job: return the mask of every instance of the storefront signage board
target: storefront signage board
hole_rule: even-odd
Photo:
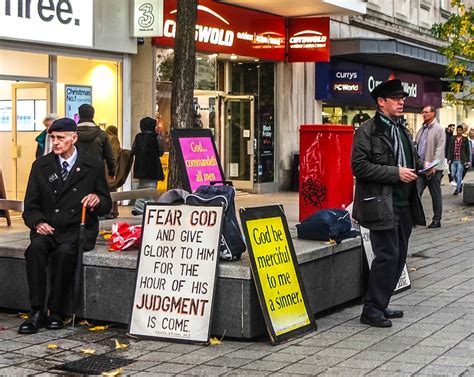
[[[370,93],[378,84],[391,78],[401,79],[404,90],[409,94],[405,102],[405,107],[418,108],[422,108],[427,102],[438,108],[442,105],[441,101],[442,95],[441,80],[432,77],[408,73],[403,71],[362,64],[334,60],[329,63],[316,63],[316,99],[325,100],[329,103],[339,103],[347,105],[372,107],[376,106],[370,94]]]
[[[93,47],[93,0],[60,0],[40,1],[9,0],[0,2],[0,38],[41,42],[52,44],[68,45],[89,47]]]
[[[181,170],[185,177],[184,182],[186,190],[193,192],[201,185],[208,185],[212,182],[219,182],[224,181],[224,175],[211,129],[173,129],[171,132]]]
[[[92,86],[70,85],[65,85],[65,116],[69,118],[73,119],[77,122],[79,121],[78,108],[83,104],[88,104],[92,105]]]
[[[316,324],[305,292],[294,248],[285,215],[280,205],[250,208],[241,208],[240,214],[251,264],[251,268],[269,336],[273,344],[277,344],[316,329]]]
[[[219,3],[208,0],[199,0],[196,30],[196,49],[199,51],[240,55],[270,60],[281,61],[285,60],[285,19],[282,17]],[[177,0],[165,0],[164,5],[163,37],[152,38],[155,45],[174,46],[174,40],[176,29]]]
[[[133,25],[132,29],[133,31],[133,37],[148,37],[161,36],[163,33],[163,0],[132,0],[133,11],[132,15]]]
[[[318,18],[296,18],[288,20],[288,62],[330,62],[330,43],[329,26],[330,24],[329,17],[322,17]]]
[[[143,217],[141,242],[138,259],[135,291],[129,329],[130,334],[139,336],[189,342],[208,343],[212,313],[223,211],[223,207],[216,207],[181,205],[152,204],[146,205]]]

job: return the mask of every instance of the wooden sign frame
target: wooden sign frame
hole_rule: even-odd
[[[295,251],[284,212],[281,206],[276,205],[262,207],[240,208],[240,215],[251,264],[251,269],[270,340],[274,344],[278,344],[312,331],[318,328],[314,319],[314,312],[310,307],[299,269]],[[261,264],[265,265],[265,281],[260,274],[259,268]],[[297,310],[292,314],[288,312],[292,306]],[[279,259],[280,263],[271,262]],[[294,290],[289,293],[288,288]],[[261,232],[264,226],[266,231]],[[275,267],[268,268],[270,264]],[[267,251],[271,252],[264,255]]]
[[[209,185],[212,181],[219,182],[225,181],[225,178],[220,159],[211,129],[171,129],[172,138],[177,154],[180,170],[185,178],[183,181],[185,185],[184,189],[190,192],[194,192],[199,185]],[[185,144],[190,144],[196,141],[194,151],[190,151],[189,148],[183,148]],[[190,158],[194,152],[196,159]],[[192,165],[188,161],[196,161]]]
[[[134,295],[129,322],[129,333],[147,339],[159,339],[187,343],[209,344],[214,299],[216,290],[217,267],[223,218],[223,207],[209,206],[197,206],[178,204],[147,203],[142,217],[142,231],[137,264]]]

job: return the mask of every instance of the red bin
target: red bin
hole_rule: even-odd
[[[353,200],[353,177],[351,167],[351,154],[354,132],[353,127],[348,125],[338,125],[327,124],[323,125],[300,125],[300,166],[299,189],[299,221],[303,220],[321,208],[338,208],[347,207]]]

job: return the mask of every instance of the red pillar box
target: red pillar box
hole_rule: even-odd
[[[354,131],[352,126],[344,125],[300,125],[300,167],[299,190],[299,221],[303,220],[321,208],[341,208],[350,204],[353,199],[353,177],[351,167],[351,153]]]

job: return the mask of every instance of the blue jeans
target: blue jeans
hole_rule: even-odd
[[[464,168],[464,167],[461,161],[457,160],[456,160],[454,161],[453,161],[451,166],[453,179],[454,179],[457,185],[455,189],[459,192],[461,191],[462,183],[461,185]]]

